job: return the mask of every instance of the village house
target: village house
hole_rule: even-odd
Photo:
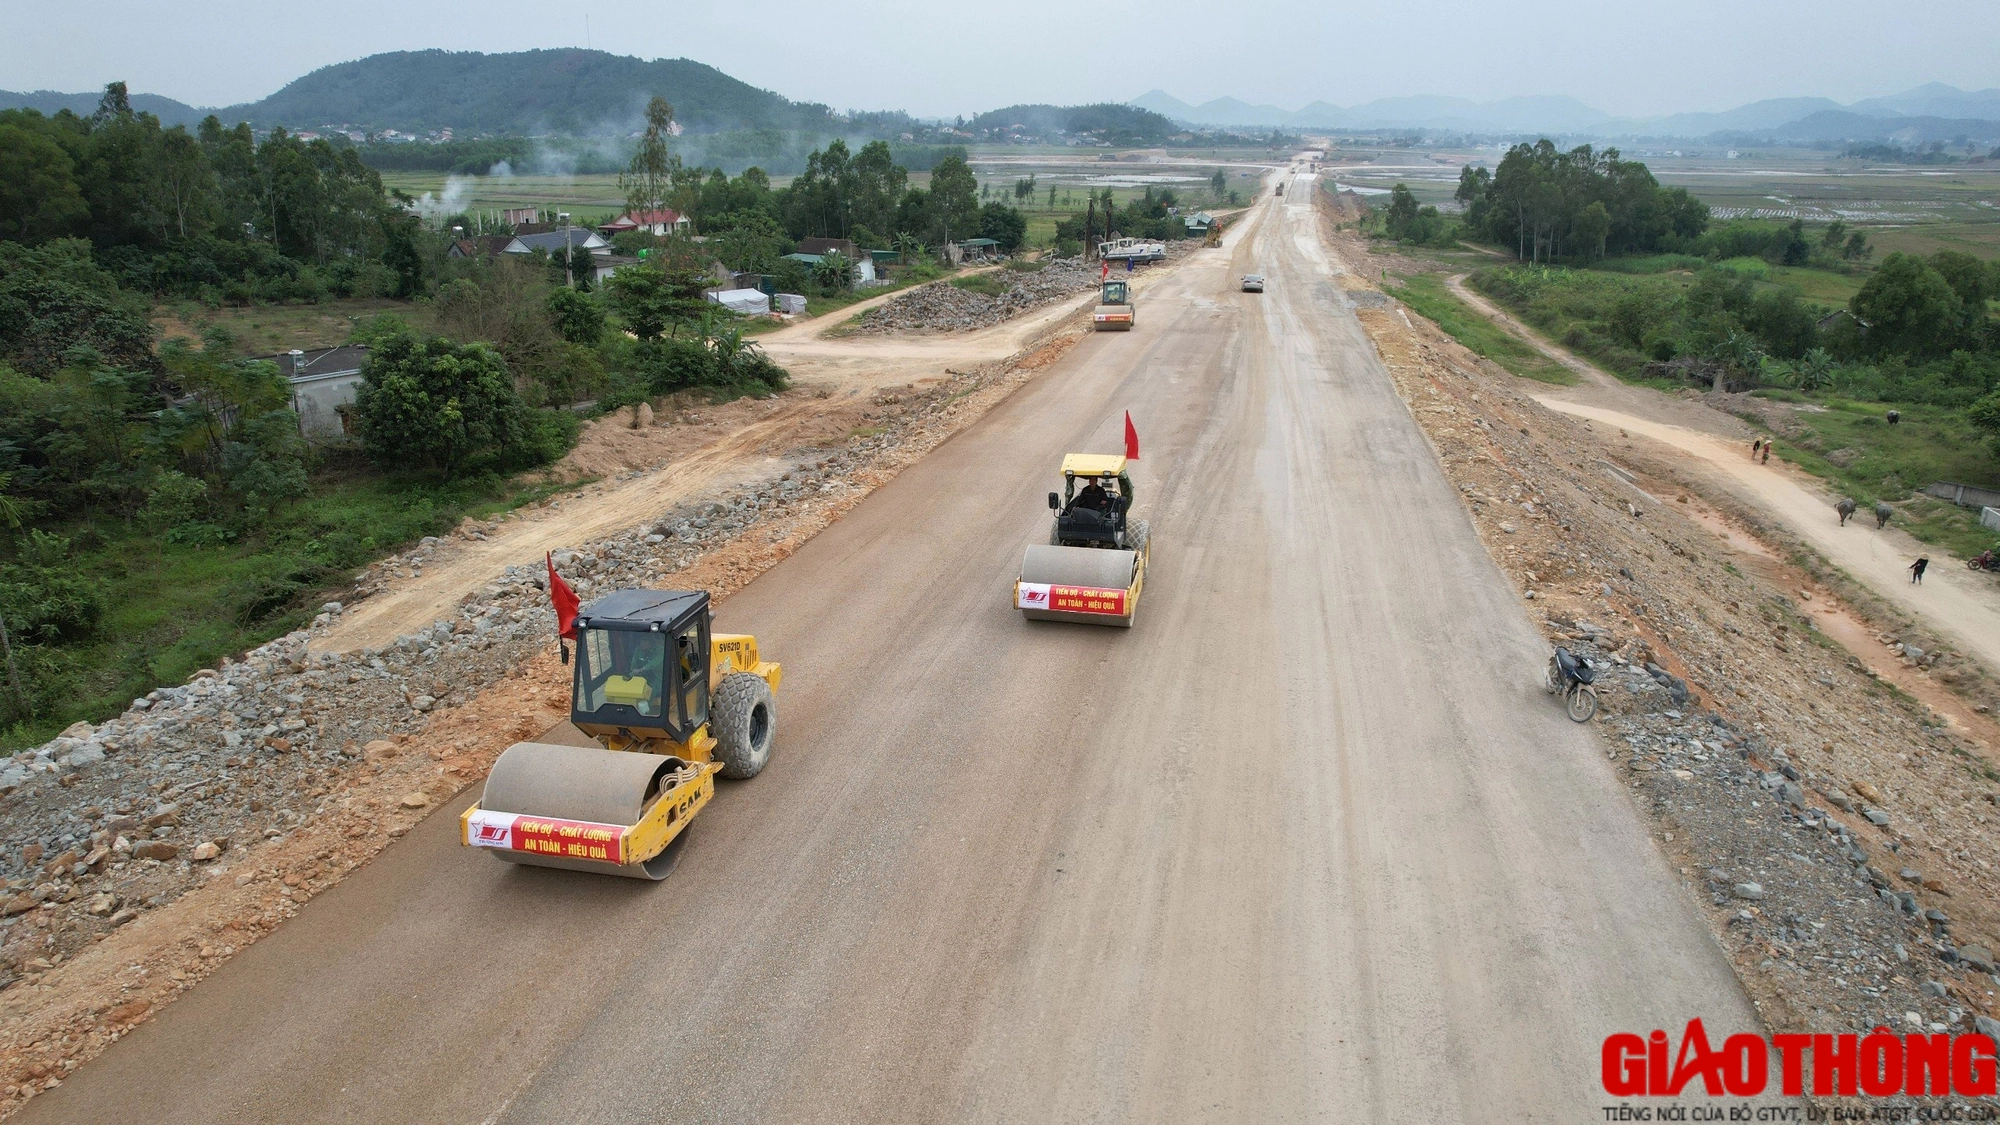
[[[643,231],[658,237],[676,233],[686,233],[691,230],[691,220],[670,208],[629,212],[597,228],[607,239],[621,233],[629,231]]]
[[[366,345],[345,345],[336,347],[293,351],[255,358],[274,364],[291,384],[293,408],[298,417],[301,434],[310,439],[323,440],[353,433],[352,410],[368,351]]]

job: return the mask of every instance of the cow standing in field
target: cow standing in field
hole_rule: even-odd
[[[1839,517],[1840,525],[1844,527],[1845,523],[1857,512],[1857,502],[1851,497],[1846,497],[1839,501],[1836,507]]]
[[[1885,501],[1878,501],[1874,508],[1874,514],[1877,520],[1878,529],[1885,526],[1893,514],[1893,509]]]

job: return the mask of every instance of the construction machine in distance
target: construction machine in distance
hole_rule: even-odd
[[[1128,280],[1107,278],[1103,281],[1100,300],[1093,313],[1093,331],[1130,331],[1134,324],[1136,311]]]
[[[708,592],[621,589],[577,612],[570,723],[600,744],[586,747],[527,742],[512,744],[494,763],[480,800],[461,814],[461,842],[510,862],[656,880],[665,878],[678,858],[686,827],[714,795],[714,777],[749,778],[762,771],[771,753],[775,732],[774,694],[783,676],[780,665],[762,660],[755,636],[711,634],[712,614]]]
[[[1027,546],[1014,592],[1015,605],[1025,618],[1131,627],[1143,586],[1151,546],[1147,521],[1130,517],[1134,494],[1124,455],[1072,454],[1062,460],[1063,493],[1049,492],[1048,503],[1055,515],[1049,543]]]
[[[1160,240],[1124,237],[1098,242],[1097,247],[1098,257],[1105,262],[1127,261],[1140,265],[1167,260],[1166,244]]]

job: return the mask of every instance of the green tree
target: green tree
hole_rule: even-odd
[[[980,210],[978,237],[994,239],[1002,252],[1011,254],[1020,248],[1026,238],[1026,218],[1020,211],[1003,203],[996,201],[987,204]]]
[[[606,300],[632,333],[641,340],[656,339],[682,323],[701,320],[713,308],[703,295],[710,279],[692,270],[666,270],[650,265],[622,267],[604,285]]]
[[[674,174],[680,167],[679,159],[670,152],[669,145],[674,112],[672,105],[664,97],[655,96],[650,99],[646,111],[646,125],[637,150],[619,180],[619,188],[624,192],[628,209],[633,212],[657,210],[665,206],[674,187]]]
[[[218,181],[199,142],[182,127],[158,133],[150,180],[153,194],[152,209],[169,225],[174,236],[183,239],[206,232],[210,225]]]
[[[1855,229],[1849,234],[1842,251],[1843,257],[1850,260],[1864,260],[1872,255],[1873,251],[1864,232]]]
[[[518,465],[533,444],[531,418],[499,354],[483,343],[459,345],[442,336],[423,341],[403,334],[376,345],[366,364],[355,407],[365,453],[380,467],[390,471],[414,468],[437,471],[448,479],[467,469]]]
[[[71,540],[36,529],[30,530],[19,561],[0,565],[0,615],[4,615],[12,643],[45,644],[72,643],[89,639],[96,631],[104,613],[104,601],[96,583],[76,573],[69,560]]]
[[[1966,413],[1971,424],[1986,435],[1996,456],[2000,456],[2000,390],[1996,390],[1973,403]]]
[[[1212,193],[1217,199],[1221,198],[1227,187],[1227,179],[1225,171],[1217,167],[1210,178],[1210,185]]]
[[[1931,255],[1930,264],[1946,281],[1961,303],[1960,337],[1967,346],[1977,347],[1988,322],[1988,303],[1996,294],[1996,275],[1988,263],[1971,255],[1956,251],[1944,250]]]
[[[1572,222],[1571,234],[1572,244],[1582,249],[1587,256],[1594,258],[1603,258],[1611,224],[1609,212],[1601,201],[1593,201],[1578,212]]]
[[[384,223],[385,245],[380,259],[394,277],[393,296],[404,299],[413,298],[423,291],[426,264],[417,245],[417,234],[414,221],[405,219]]]
[[[546,309],[558,335],[571,344],[593,345],[601,339],[604,326],[604,313],[602,307],[589,294],[566,288],[557,288],[550,291],[546,299]]]
[[[0,114],[0,236],[20,242],[39,242],[66,232],[89,214],[87,206],[75,179],[73,162],[61,146],[38,130],[9,119],[23,119],[28,115],[12,111]]]
[[[955,154],[944,158],[932,171],[929,195],[930,205],[937,226],[947,238],[954,240],[975,237],[979,227],[979,208],[976,179],[963,157]]]
[[[1403,239],[1408,235],[1411,224],[1415,222],[1418,214],[1419,204],[1413,193],[1403,184],[1399,182],[1392,187],[1390,204],[1385,213],[1385,223],[1387,231],[1392,237]]]
[[[1960,328],[1963,311],[1961,300],[1944,277],[1921,258],[1902,253],[1891,253],[1851,300],[1848,311],[1869,328],[1863,338],[1865,347],[1878,354],[1899,353],[1917,358],[1947,353]]]

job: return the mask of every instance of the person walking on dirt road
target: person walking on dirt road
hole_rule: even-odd
[[[1929,562],[1928,557],[1919,557],[1909,568],[1912,574],[1912,584],[1920,584]]]
[[[1752,460],[1756,460],[1763,445],[1761,438],[1753,440],[1752,451]]]
[[[1760,462],[1762,464],[1768,464],[1771,448],[1770,444],[1766,443],[1763,447]]]

